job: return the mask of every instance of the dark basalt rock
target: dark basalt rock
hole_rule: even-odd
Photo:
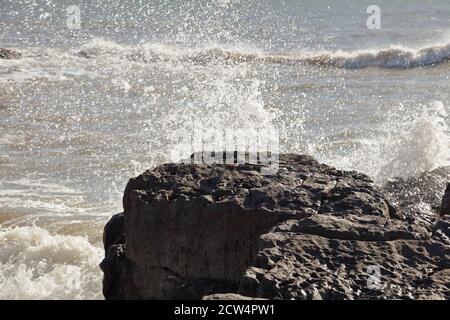
[[[444,196],[442,200],[440,211],[440,215],[443,216],[450,215],[450,183],[449,183],[446,188]]]
[[[124,224],[124,213],[120,213],[113,216],[110,220],[105,226],[103,236],[103,240],[105,252],[111,245],[123,244],[125,243]]]
[[[89,59],[92,57],[89,53],[84,51],[79,51],[77,55],[80,57],[84,58]]]
[[[12,50],[1,48],[0,49],[0,59],[18,59],[21,55],[19,52]]]
[[[271,177],[259,174],[260,165],[164,164],[130,180],[125,190],[123,201],[124,213],[114,216],[106,226],[104,239],[106,256],[101,265],[104,274],[104,294],[107,299],[218,299],[239,298],[294,299],[449,298],[450,266],[449,262],[448,221],[437,214],[432,226],[410,223],[385,197],[385,192],[374,185],[367,176],[354,172],[341,171],[319,163],[309,156],[281,154],[279,172]]]

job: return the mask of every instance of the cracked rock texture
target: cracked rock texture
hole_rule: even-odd
[[[430,212],[423,220],[420,212],[415,212],[410,197],[409,181],[393,181],[383,190],[373,184],[367,176],[354,172],[341,171],[320,163],[307,155],[281,154],[278,174],[270,176],[260,175],[261,165],[236,164],[232,165],[213,164],[164,164],[130,180],[125,190],[123,201],[124,212],[112,217],[105,227],[104,242],[106,255],[100,266],[104,272],[103,292],[107,299],[390,299],[449,299],[450,265],[449,216],[445,214],[445,203],[428,206]],[[439,201],[431,196],[433,203]]]

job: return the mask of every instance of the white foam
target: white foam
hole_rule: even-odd
[[[287,63],[304,63],[352,69],[369,67],[390,68],[406,68],[435,65],[450,60],[450,43],[446,42],[432,44],[428,46],[415,48],[396,45],[392,45],[384,48],[379,48],[349,51],[338,50],[334,51],[292,52],[276,54],[264,52],[263,50],[243,44],[228,45],[210,42],[190,47],[148,42],[134,46],[121,44],[99,38],[95,38],[84,45],[80,49],[85,52],[96,55],[103,54],[115,55],[117,57],[123,57],[150,62],[156,58],[163,59],[200,58],[223,58],[238,61],[260,60],[268,62]]]
[[[122,79],[113,79],[112,81],[112,85],[121,90],[125,93],[128,93],[132,88],[130,84],[126,81]]]
[[[39,227],[33,226],[10,228],[0,227],[0,299],[102,299],[101,290],[102,274],[98,265],[102,258],[103,252],[102,248],[94,246],[84,237],[53,235]]]
[[[94,38],[83,45],[73,53],[82,52],[93,58],[99,56],[120,59],[126,59],[138,62],[152,62],[172,60],[192,59],[225,58],[233,58],[237,59],[240,57],[244,58],[249,57],[263,56],[264,52],[257,48],[244,43],[224,44],[208,41],[194,46],[190,46],[157,42],[144,42],[134,45],[126,44],[100,38]]]
[[[420,112],[414,117],[410,121],[400,122],[401,131],[390,135],[386,142],[390,149],[385,151],[392,156],[390,161],[380,169],[376,176],[378,179],[383,181],[394,176],[404,177],[415,176],[423,172],[429,171],[441,166],[445,166],[450,164],[450,129],[447,124],[448,115],[443,103],[440,101],[434,101],[429,106],[424,106]]]
[[[134,63],[173,63],[172,68],[181,67],[176,62],[187,60],[201,63],[207,61],[222,60],[238,62],[259,61],[270,63],[301,63],[350,69],[354,69],[370,67],[387,68],[406,68],[436,65],[450,60],[450,43],[446,42],[438,43],[423,47],[414,48],[394,45],[384,48],[379,48],[349,51],[329,51],[269,53],[256,47],[244,43],[226,44],[211,42],[190,46],[152,42],[146,42],[135,45],[125,44],[99,38],[94,38],[78,48],[67,52],[50,48],[35,48],[26,53],[19,59],[4,60],[0,61],[1,72],[0,83],[23,82],[42,80],[53,81],[66,81],[72,79],[95,78],[97,74],[85,66],[90,65],[89,60],[77,54],[83,52],[90,58],[95,59],[94,65],[99,63],[106,64],[123,72],[123,65],[116,66],[118,60],[126,61]]]
[[[434,65],[450,60],[450,43],[444,43],[442,44],[437,44],[426,47],[414,48],[410,48],[402,46],[391,46],[386,48],[367,50],[359,50],[347,52],[340,50],[332,52],[322,52],[311,54],[299,59],[307,62],[351,69],[369,67],[392,68],[404,68],[426,66]]]

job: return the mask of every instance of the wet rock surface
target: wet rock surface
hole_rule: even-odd
[[[440,217],[436,207],[435,218],[419,219],[420,215],[405,210],[400,206],[407,201],[405,184],[389,185],[385,191],[374,185],[367,176],[354,172],[341,171],[320,163],[308,156],[281,154],[278,173],[271,176],[260,175],[260,165],[164,164],[129,181],[123,197],[124,213],[114,216],[105,228],[104,240],[106,256],[101,266],[105,274],[103,289],[106,299],[264,299],[383,299],[387,298],[414,299],[449,299],[450,265],[449,216]],[[393,198],[395,187],[405,193]]]
[[[12,50],[1,48],[0,49],[0,59],[18,59],[21,55],[19,52]]]
[[[450,167],[441,167],[431,171],[423,173],[419,176],[406,179],[395,179],[389,182],[383,187],[387,198],[392,205],[398,208],[398,217],[406,221],[410,224],[419,225],[423,226],[431,230],[439,215],[443,215],[442,210],[447,210],[445,205],[449,201],[444,201],[446,197],[443,198],[444,192],[450,180]]]
[[[446,216],[450,215],[450,183],[449,183],[446,188],[444,196],[442,200],[440,211],[440,215],[442,216]]]

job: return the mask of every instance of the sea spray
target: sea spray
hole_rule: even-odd
[[[379,110],[372,116],[380,118],[379,125],[368,131],[362,133],[355,129],[345,129],[334,136],[323,136],[311,141],[300,141],[300,144],[307,145],[309,154],[313,155],[323,162],[332,164],[341,169],[350,170],[356,170],[368,174],[379,184],[384,184],[387,180],[398,177],[405,178],[418,175],[442,166],[450,166],[450,124],[446,105],[439,101],[435,101],[431,103],[414,105],[408,104],[401,104],[391,107],[387,112],[385,108]]]
[[[450,164],[450,134],[448,122],[448,115],[443,103],[439,101],[435,101],[428,105],[422,106],[421,110],[416,113],[412,110],[404,109],[404,113],[397,121],[397,131],[389,132],[387,140],[381,147],[383,153],[390,156],[388,163],[381,167],[376,176],[378,180],[383,181],[389,178],[396,177],[407,177],[416,176],[421,173],[443,166]]]
[[[233,1],[210,4],[177,1],[147,2],[132,0],[105,7],[104,1],[79,1],[83,28],[75,32],[66,29],[59,5],[52,1],[37,3],[18,0],[3,2],[1,45],[22,53],[20,59],[0,60],[0,217],[2,238],[9,242],[0,249],[1,265],[0,287],[7,298],[101,298],[98,259],[101,252],[100,239],[106,217],[121,211],[123,190],[129,178],[170,160],[178,131],[195,121],[219,134],[225,128],[249,129],[274,128],[280,132],[280,151],[312,155],[322,162],[344,169],[355,170],[368,174],[381,184],[397,175],[406,177],[428,169],[448,164],[448,116],[433,110],[432,101],[439,100],[448,114],[449,89],[448,36],[442,28],[448,21],[449,3],[426,4],[418,0],[410,0],[422,8],[417,14],[386,0],[378,0],[385,14],[381,31],[366,30],[364,8],[355,0],[348,6],[324,7],[322,2]],[[66,288],[65,279],[80,273],[87,277],[77,289]],[[66,252],[76,258],[58,260],[57,255],[67,258]],[[45,242],[50,250],[40,250]]]

